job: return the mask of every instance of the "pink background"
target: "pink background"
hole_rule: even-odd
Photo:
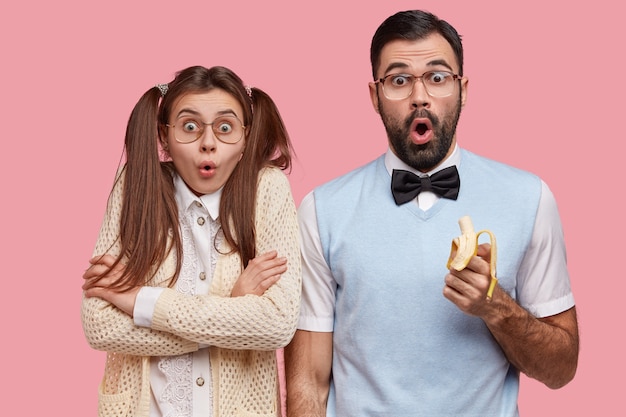
[[[96,412],[96,391],[102,373],[104,354],[90,349],[84,339],[79,316],[81,276],[94,245],[121,150],[125,126],[130,110],[142,93],[156,83],[170,81],[176,71],[193,64],[230,66],[248,83],[268,91],[280,107],[299,156],[290,179],[297,204],[310,188],[376,157],[385,150],[386,140],[381,122],[370,106],[367,84],[370,80],[369,41],[379,22],[397,11],[421,6],[452,22],[463,36],[466,53],[465,71],[470,80],[469,100],[461,118],[458,139],[462,147],[540,174],[554,191],[562,214],[572,280],[579,312],[582,347],[578,374],[573,382],[557,392],[523,377],[520,404],[522,416],[619,415],[624,396],[625,350],[622,302],[626,288],[620,261],[624,260],[624,205],[613,193],[623,190],[623,174],[618,174],[618,164],[623,164],[624,56],[624,13],[616,1],[577,2],[536,0],[521,2],[479,1],[357,1],[319,0],[308,2],[122,1],[95,2],[62,0],[54,2],[4,2],[0,9],[1,82],[0,93],[4,161],[0,168],[3,194],[1,208],[3,297],[0,306],[3,320],[2,415],[62,415],[93,416]],[[602,170],[619,182],[604,185],[593,177]]]

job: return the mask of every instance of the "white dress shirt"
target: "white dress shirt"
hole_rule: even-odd
[[[183,250],[183,260],[181,272],[176,284],[176,290],[189,295],[208,294],[217,259],[217,253],[213,244],[217,238],[219,243],[223,237],[218,220],[221,189],[214,193],[196,197],[178,175],[174,178]],[[176,356],[151,358],[150,378],[151,392],[150,417],[210,417],[212,413],[212,405],[211,370],[209,358],[209,349],[204,345],[197,352]],[[150,327],[156,301],[164,288],[144,287],[138,293],[133,314],[136,325]]]

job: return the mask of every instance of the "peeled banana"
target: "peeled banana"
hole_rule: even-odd
[[[483,233],[487,233],[490,238],[491,249],[490,264],[490,271],[491,279],[487,294],[487,300],[491,300],[497,282],[496,273],[496,253],[497,255],[496,240],[494,234],[488,230],[482,230],[476,233],[474,229],[470,216],[463,216],[458,221],[461,231],[461,235],[453,240],[449,258],[447,264],[448,269],[452,268],[459,271],[465,268],[471,260],[477,253],[479,236]]]

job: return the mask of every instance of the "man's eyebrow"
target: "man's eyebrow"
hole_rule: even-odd
[[[398,62],[394,62],[390,64],[389,64],[386,69],[385,68],[384,74],[386,74],[390,71],[397,68],[404,69],[408,68],[408,66],[406,63]]]
[[[452,67],[446,61],[442,59],[436,59],[438,60],[434,60],[427,63],[428,66],[444,66],[450,70],[451,71],[453,71]]]

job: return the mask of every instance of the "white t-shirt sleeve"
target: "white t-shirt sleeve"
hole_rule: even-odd
[[[310,192],[303,199],[298,209],[298,218],[300,227],[302,250],[302,271],[303,275],[302,294],[302,300],[298,328],[302,330],[325,332],[333,332],[334,318],[336,283],[323,255],[322,247],[317,224],[317,219],[315,207],[314,193]]]
[[[545,317],[557,314],[574,306],[574,300],[567,267],[566,251],[562,226],[556,202],[553,194],[546,184],[542,180],[542,192],[530,244],[518,271],[517,302],[537,317]]]

